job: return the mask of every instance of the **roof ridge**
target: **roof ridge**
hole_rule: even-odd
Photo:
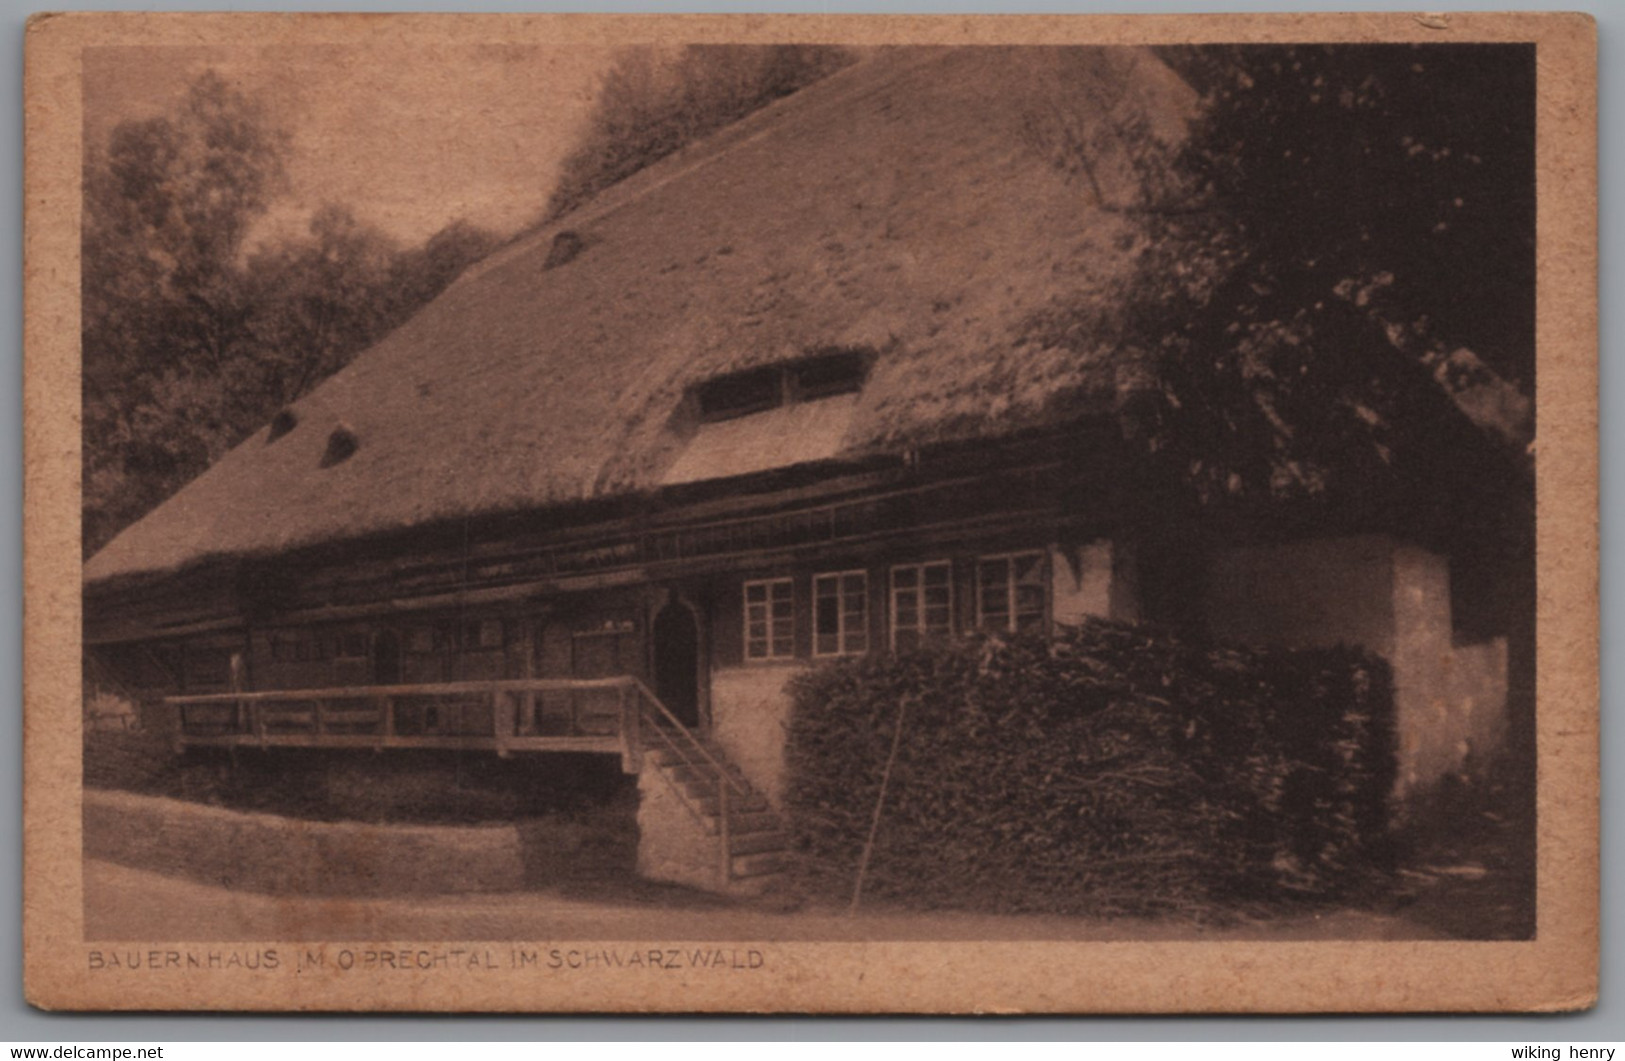
[[[526,254],[565,231],[570,231],[607,218],[669,185],[725,158],[729,153],[779,131],[778,126],[786,108],[811,112],[853,102],[887,87],[898,78],[952,54],[950,49],[922,45],[918,54],[912,49],[881,56],[869,56],[797,91],[758,108],[609,185],[570,212],[517,235],[512,240],[464,270],[447,290],[461,285]],[[889,60],[894,64],[883,79],[859,81],[860,90],[836,93],[863,72],[873,71],[877,63]],[[765,125],[747,134],[745,128]]]

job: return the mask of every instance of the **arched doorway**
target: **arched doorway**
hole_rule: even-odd
[[[392,630],[382,630],[375,636],[373,644],[373,683],[379,685],[395,685],[401,683],[401,647],[399,637]]]
[[[692,727],[700,725],[699,706],[699,634],[697,621],[693,611],[675,598],[670,598],[655,616],[652,630],[654,691],[671,712],[684,724]]]

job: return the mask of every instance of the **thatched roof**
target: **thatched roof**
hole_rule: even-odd
[[[1150,53],[1134,50],[972,48],[885,50],[621,182],[578,211],[483,260],[418,315],[299,402],[285,435],[262,429],[87,562],[86,581],[178,568],[213,555],[256,555],[487,513],[527,510],[636,492],[696,478],[694,458],[680,465],[695,428],[674,414],[694,385],[719,374],[832,348],[863,349],[873,358],[867,381],[835,427],[824,417],[816,459],[855,459],[945,440],[996,437],[1110,409],[1133,368],[1106,337],[1039,324],[1065,314],[1106,317],[1121,300],[1137,226],[1111,197],[1126,194],[1129,169],[1121,142],[1150,129],[1176,139],[1192,100],[1188,88]],[[1066,174],[1050,151],[1069,136],[1097,153],[1089,182]],[[334,462],[333,439],[339,428],[353,436],[354,453]]]

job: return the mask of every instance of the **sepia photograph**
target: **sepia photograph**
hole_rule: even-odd
[[[27,725],[78,757],[48,801],[67,948],[52,995],[98,1008],[371,1007],[320,986],[410,977],[411,993],[362,995],[378,1008],[1029,1010],[1276,1008],[1562,1008],[1595,991],[1595,951],[1573,946],[1576,988],[1518,980],[1561,891],[1595,948],[1594,764],[1575,767],[1565,808],[1541,797],[1557,752],[1595,753],[1595,531],[1552,519],[1546,445],[1594,446],[1594,394],[1545,421],[1562,372],[1595,373],[1582,302],[1560,363],[1536,325],[1549,264],[1538,29],[1592,46],[1579,21],[1406,39],[1039,35],[1020,42],[868,32],[716,34],[730,19],[593,34],[402,32],[313,21],[279,32],[85,17],[50,70],[79,103],[35,95],[79,180],[62,194],[73,316],[51,325],[76,356],[61,509],[78,517],[50,590],[78,609],[53,658],[77,705],[29,696]],[[1061,979],[1002,1004],[977,976],[911,994],[906,982],[940,943],[1016,959],[1033,947],[1198,943],[1237,955],[1285,945],[1357,944],[1368,969],[1435,945],[1504,943],[1511,992],[1236,996],[1149,990],[1135,1003]],[[866,950],[874,991],[821,970],[812,945],[901,947],[894,965]],[[1552,551],[1579,564],[1548,629]],[[1583,223],[1570,258],[1596,275]],[[1558,671],[1544,653],[1565,642],[1581,655]],[[1577,181],[1595,181],[1581,127]],[[1558,880],[1538,855],[1572,857]]]

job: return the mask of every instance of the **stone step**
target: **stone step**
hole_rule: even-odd
[[[730,837],[738,837],[763,832],[782,831],[783,823],[775,812],[769,810],[736,812],[731,815]],[[720,831],[715,813],[707,817],[705,831],[708,836],[716,836]]]
[[[707,767],[699,768],[688,766],[665,766],[667,771],[672,780],[682,784],[715,784],[717,777],[717,770]],[[748,781],[740,771],[735,768],[729,768],[726,773],[740,786],[749,787]]]
[[[709,800],[716,801],[718,796],[718,786],[712,782],[683,782],[678,784],[685,797],[692,801],[701,802]],[[737,793],[732,793],[736,802],[739,797]]]
[[[729,801],[730,810],[733,815],[740,815],[772,811],[767,801],[759,795],[753,794],[744,797],[732,796]],[[720,801],[716,795],[695,799],[695,805],[701,814],[715,818],[720,812]]]
[[[734,857],[772,852],[782,852],[788,849],[788,835],[781,831],[762,831],[752,833],[740,834],[730,833],[730,849]]]
[[[783,854],[777,851],[742,855],[735,855],[732,859],[732,873],[735,878],[753,878],[777,875],[783,872],[786,867]]]
[[[697,802],[719,802],[719,785],[714,781],[677,782],[677,786],[689,800]],[[743,793],[737,787],[730,787],[728,793],[730,810],[755,809],[762,800],[761,795],[745,785]]]

